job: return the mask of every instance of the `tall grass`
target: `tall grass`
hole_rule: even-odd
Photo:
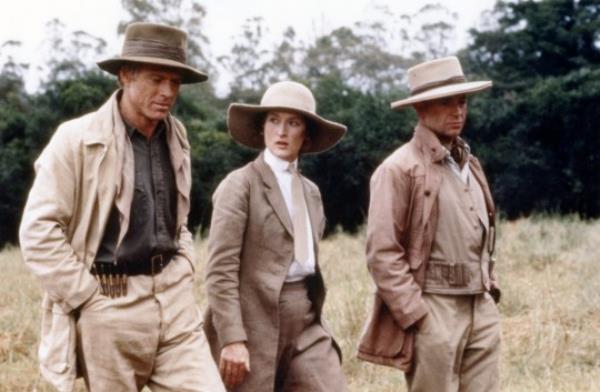
[[[501,305],[503,337],[501,375],[503,391],[600,391],[600,257],[597,248],[600,243],[600,221],[585,222],[575,217],[537,217],[502,223],[499,228],[497,264],[504,296]],[[378,392],[405,391],[403,375],[399,371],[358,361],[354,356],[358,336],[371,305],[374,286],[366,269],[364,257],[364,233],[350,236],[339,232],[321,243],[320,261],[328,287],[325,315],[344,353],[344,368],[352,392]],[[0,253],[2,283],[0,287],[0,391],[50,391],[50,387],[38,379],[36,355],[39,325],[39,303],[41,294],[37,283],[21,263],[18,249],[12,248]],[[204,306],[202,261],[206,259],[206,243],[198,239],[197,248],[200,259],[196,291],[199,302]]]

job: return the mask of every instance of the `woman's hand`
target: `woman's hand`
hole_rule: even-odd
[[[250,372],[249,353],[245,343],[241,342],[237,342],[226,345],[222,348],[219,365],[219,369],[224,383],[227,388],[235,388],[243,382],[246,376],[246,374]]]

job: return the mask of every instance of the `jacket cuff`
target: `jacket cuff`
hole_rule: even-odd
[[[67,314],[76,309],[80,308],[84,303],[90,299],[99,288],[98,282],[96,280],[90,273],[87,273],[86,283],[84,289],[78,292],[66,300],[62,301],[57,301],[57,303],[63,310]]]
[[[419,304],[415,310],[401,318],[399,322],[401,327],[405,330],[407,329],[417,322],[426,315],[429,311],[428,306],[421,297]]]
[[[234,326],[230,326],[218,332],[220,338],[219,340],[222,348],[227,345],[232,343],[241,342],[245,342],[248,340],[245,332],[242,328]]]

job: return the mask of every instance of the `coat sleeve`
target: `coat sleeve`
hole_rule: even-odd
[[[422,291],[412,275],[407,257],[407,252],[403,244],[408,243],[407,239],[410,229],[410,219],[411,181],[410,176],[404,173],[400,169],[385,163],[375,171],[370,184],[370,200],[367,229],[367,265],[377,287],[378,294],[390,311],[398,325],[404,329],[409,327],[424,316],[428,310],[427,306],[422,298]]]
[[[48,294],[50,299],[61,307],[65,313],[69,313],[90,298],[98,287],[98,283],[87,269],[83,261],[78,259],[68,239],[68,229],[76,207],[81,174],[77,151],[72,138],[72,130],[59,128],[36,162],[35,167],[36,176],[25,206],[19,233],[22,255],[26,264],[41,282],[43,288]]]
[[[249,185],[240,172],[234,172],[224,179],[213,195],[213,210],[208,241],[208,262],[206,276],[206,286],[208,302],[212,315],[212,320],[218,335],[221,347],[231,343],[247,341],[247,336],[244,328],[241,311],[239,284],[240,261],[247,222],[249,197]]]

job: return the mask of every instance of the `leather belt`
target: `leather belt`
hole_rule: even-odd
[[[117,264],[104,262],[93,262],[91,272],[96,278],[100,285],[100,294],[113,298],[127,295],[127,277],[138,275],[159,275],[170,262],[172,258],[172,254],[155,254],[145,263],[121,263]]]
[[[124,274],[128,276],[143,275],[156,275],[162,272],[170,262],[172,258],[172,254],[157,254],[150,257],[150,258],[147,262],[135,263],[121,263],[117,264],[104,262],[95,262],[92,267],[91,273],[94,275],[107,274]]]

